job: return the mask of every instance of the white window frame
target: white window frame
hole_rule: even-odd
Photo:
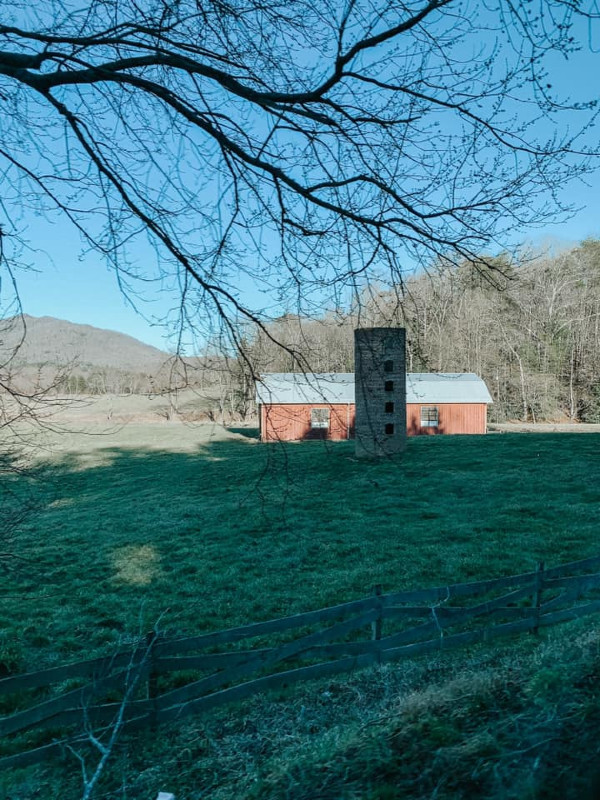
[[[422,428],[433,427],[439,427],[439,410],[438,406],[420,406],[420,425]],[[433,416],[430,412],[435,411],[435,421],[429,417]],[[424,418],[424,412],[428,412],[427,417],[428,418]]]
[[[330,425],[330,408],[317,407],[319,408],[311,408],[311,430],[324,430],[329,429]],[[315,420],[315,412],[326,412],[320,416],[326,416],[326,419],[319,420]]]

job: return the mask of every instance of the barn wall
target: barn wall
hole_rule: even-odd
[[[354,437],[354,405],[340,404],[329,405],[325,404],[308,405],[304,404],[261,405],[261,439],[265,441],[315,439],[326,438],[332,440],[342,440]],[[325,435],[325,430],[311,430],[311,408],[330,408],[330,426]]]
[[[487,405],[483,403],[433,403],[429,404],[407,404],[407,435],[458,434],[464,433],[471,434],[486,434],[487,418]],[[436,405],[439,411],[439,428],[421,428],[420,423],[421,405]]]
[[[317,439],[342,440],[354,437],[355,411],[354,405],[336,404],[329,406],[325,404],[312,405],[296,404],[261,405],[261,437],[263,441]],[[407,404],[407,432],[409,436],[418,435],[451,434],[486,434],[487,418],[487,407],[485,403],[475,404],[460,403],[456,404],[430,403],[432,404]],[[321,430],[312,430],[310,424],[310,409],[314,408],[330,408],[330,427],[325,438]],[[439,428],[420,428],[421,405],[436,405],[439,410]],[[348,426],[351,432],[348,438]]]

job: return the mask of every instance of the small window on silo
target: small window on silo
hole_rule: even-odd
[[[385,392],[392,392],[394,389],[394,383],[395,382],[387,380],[389,381],[385,381],[384,388]]]
[[[394,368],[394,362],[391,360],[385,360],[384,363],[384,372],[388,373],[393,372]]]
[[[329,428],[330,412],[328,408],[313,408],[311,411],[311,429],[325,429]]]
[[[389,423],[385,425],[385,433],[386,435],[390,435],[394,434],[394,425],[393,423]]]
[[[394,403],[392,402],[386,402],[385,405],[385,413],[389,414],[394,413]]]

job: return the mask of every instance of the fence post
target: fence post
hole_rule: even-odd
[[[378,616],[372,624],[372,639],[379,641],[382,637],[383,617],[381,601],[378,601],[376,607],[379,612]],[[373,589],[373,592],[376,597],[382,597],[383,589],[381,584],[376,584]]]
[[[543,588],[545,561],[538,561],[536,568],[535,589],[533,601],[533,606],[536,610],[535,625],[531,632],[538,635],[539,629],[539,619]]]
[[[148,659],[149,665],[147,685],[147,692],[150,708],[150,725],[152,729],[156,729],[156,720],[157,712],[155,700],[158,694],[158,676],[155,667],[155,646],[158,636],[157,632],[153,630],[146,634],[146,645],[148,653]]]

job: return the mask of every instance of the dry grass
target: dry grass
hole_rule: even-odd
[[[401,669],[384,668],[298,690],[276,703],[265,697],[247,705],[237,717],[224,715],[195,723],[186,729],[188,752],[182,753],[183,797],[209,797],[219,800],[234,797],[262,800],[332,798],[350,800],[396,798],[485,798],[489,800],[536,798],[592,798],[597,772],[600,703],[594,685],[600,667],[598,626],[581,626],[576,630],[497,649],[492,653],[477,649],[471,652],[416,662]]]
[[[195,416],[199,422],[207,422],[206,412],[215,399],[210,394],[204,395],[192,389],[185,389],[172,394],[140,395],[136,394],[87,396],[83,395],[68,395],[47,404],[45,412],[43,406],[40,411],[47,422],[59,429],[87,431],[91,424],[93,432],[109,432],[128,423],[139,424],[158,424],[168,422],[184,422]]]

